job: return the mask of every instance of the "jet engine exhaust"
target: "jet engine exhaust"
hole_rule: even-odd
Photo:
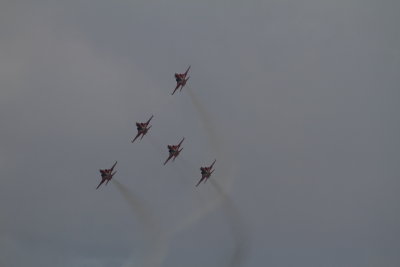
[[[155,254],[152,255],[152,260],[144,265],[147,267],[160,267],[164,261],[168,251],[168,244],[170,239],[175,235],[186,229],[198,221],[208,213],[215,209],[220,203],[215,199],[205,204],[202,208],[192,213],[180,222],[175,228],[170,231],[165,233],[159,237],[155,251]]]
[[[130,208],[134,215],[136,215],[140,224],[141,224],[145,232],[145,235],[147,239],[148,245],[151,248],[147,251],[151,251],[156,249],[156,238],[159,232],[159,230],[152,215],[148,210],[142,201],[130,190],[125,186],[116,180],[111,180],[126,202]],[[128,261],[122,266],[126,267],[130,266],[134,266],[133,259]],[[146,255],[145,262],[150,256],[151,255]]]
[[[132,191],[131,191],[125,186],[118,181],[113,179],[114,180],[111,180],[123,197],[135,215],[138,215],[138,219],[142,225],[149,229],[146,229],[153,232],[157,229],[156,228],[153,216],[149,213],[142,202],[134,195]]]
[[[199,100],[193,91],[188,87],[187,90],[189,94],[190,98],[191,101],[199,115],[203,125],[208,135],[209,139],[210,142],[212,146],[216,151],[220,151],[220,143],[218,139],[218,136],[212,123],[212,121],[206,110],[200,102]]]
[[[232,256],[229,261],[227,266],[234,267],[241,266],[244,260],[245,256],[245,243],[246,243],[244,231],[244,227],[242,224],[241,217],[238,211],[233,202],[220,186],[215,180],[211,180],[211,183],[221,198],[221,201],[223,205],[223,210],[230,226],[233,236],[235,240],[235,248]]]
[[[236,267],[241,266],[245,256],[245,233],[239,212],[230,198],[222,189],[216,181],[215,182],[212,176],[210,179],[211,183],[216,190],[220,198],[225,216],[231,228],[235,244],[233,255],[229,261],[227,266],[232,267]],[[225,165],[220,159],[218,168],[220,171],[218,176],[226,178],[228,177],[232,177],[232,169],[233,165],[231,159],[230,161],[228,153],[223,153],[223,143],[220,139],[209,115],[193,91],[188,87],[187,89],[192,103],[196,109],[209,138],[210,144],[216,154],[217,158],[225,159]],[[190,222],[193,223],[203,216],[195,218],[197,219]]]

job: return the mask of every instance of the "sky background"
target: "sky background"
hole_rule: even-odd
[[[28,266],[82,267],[135,266],[205,266],[256,267],[260,266],[393,267],[400,266],[399,168],[400,164],[399,78],[400,64],[399,1],[346,0],[196,1],[103,1],[1,1],[0,8],[0,165],[2,171],[0,191],[0,266]],[[188,65],[192,66],[188,87],[171,97],[175,72],[184,72]],[[153,113],[152,130],[139,143],[129,143],[136,133],[135,122],[147,120]],[[115,182],[94,190],[100,181],[99,168],[110,168],[118,160]],[[200,176],[199,167],[209,164],[217,157],[212,182],[194,187]],[[177,144],[184,135],[183,151],[176,161],[161,166],[168,154],[166,144]]]

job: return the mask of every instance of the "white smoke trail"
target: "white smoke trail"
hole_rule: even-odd
[[[123,198],[131,209],[134,215],[138,218],[139,222],[144,229],[147,242],[150,247],[149,251],[156,249],[157,242],[157,237],[159,234],[160,230],[157,225],[153,216],[149,211],[149,210],[141,200],[130,190],[125,186],[116,180],[113,179],[112,182],[116,187],[121,194]],[[122,266],[126,267],[130,267],[134,266],[134,259],[130,259]],[[145,261],[152,256],[146,255]],[[133,257],[134,253],[130,256]]]
[[[221,145],[221,140],[219,140],[217,132],[216,132],[211,119],[206,110],[202,105],[193,91],[192,91],[188,86],[187,91],[190,97],[190,99],[196,110],[199,114],[203,125],[206,130],[208,137],[213,149],[216,150],[213,152],[217,152],[220,151]]]
[[[229,222],[228,222],[231,228],[232,233],[235,240],[235,249],[233,254],[229,261],[227,266],[236,267],[241,266],[244,260],[246,251],[246,241],[245,230],[242,222],[241,217],[236,207],[233,202],[229,197],[223,190],[219,184],[215,180],[211,180],[211,183],[216,190],[218,194],[221,198],[221,201],[224,207],[223,211]]]
[[[203,204],[202,208],[193,212],[179,223],[170,231],[165,233],[159,237],[155,251],[153,255],[151,263],[144,265],[147,267],[157,267],[162,266],[163,261],[164,261],[168,251],[168,243],[174,236],[188,228],[197,222],[207,214],[219,207],[221,205],[223,205],[223,212],[230,226],[234,240],[234,250],[232,255],[227,263],[227,266],[234,267],[240,267],[243,261],[245,254],[245,249],[244,245],[245,239],[244,230],[239,213],[231,200],[228,196],[214,180],[211,180],[211,184],[216,190],[219,196],[218,198],[210,199],[202,199]]]
[[[170,231],[163,234],[159,236],[156,247],[155,252],[152,256],[151,261],[147,262],[145,266],[148,267],[157,267],[161,266],[164,261],[168,251],[168,246],[169,242],[173,236],[186,229],[198,221],[208,213],[215,209],[220,203],[216,200],[212,200],[205,204],[201,209],[194,212],[188,216],[183,220],[174,228]]]
[[[200,209],[196,210],[186,217],[178,222],[175,227],[169,230],[162,233],[157,237],[156,244],[154,248],[152,256],[148,258],[144,265],[144,266],[149,267],[160,267],[163,263],[168,252],[168,245],[173,236],[186,229],[198,221],[208,213],[217,208],[220,203],[215,199],[203,199],[199,193],[195,196],[199,197],[203,205]],[[177,164],[176,169],[182,179],[182,182],[186,182],[190,186],[194,186],[193,180],[186,179],[185,171],[184,173],[181,168],[183,167],[187,169],[194,169],[193,164],[187,160],[183,158],[178,157],[177,160],[174,164]]]
[[[229,261],[227,266],[235,267],[241,265],[245,256],[245,231],[242,223],[240,214],[232,201],[226,193],[222,189],[216,181],[211,180],[211,183],[216,190],[221,199],[224,208],[223,210],[231,228],[235,243],[234,253]],[[191,101],[198,113],[208,136],[212,148],[220,160],[218,162],[220,171],[217,176],[221,177],[228,176],[224,178],[234,177],[232,171],[233,165],[231,160],[229,160],[229,153],[224,153],[223,147],[223,143],[216,131],[211,119],[206,110],[202,105],[193,91],[189,88],[187,88]]]
[[[140,223],[145,227],[147,232],[152,232],[152,233],[156,232],[157,228],[156,225],[155,220],[150,212],[148,211],[149,209],[145,207],[145,204],[130,190],[125,186],[118,181],[113,179],[112,182],[116,187],[123,197],[123,198],[127,203],[131,209],[134,214],[138,216],[139,217],[137,217]]]

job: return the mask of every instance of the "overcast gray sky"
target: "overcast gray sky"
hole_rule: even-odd
[[[0,266],[60,267],[125,266],[262,266],[391,267],[400,266],[399,168],[400,164],[399,78],[400,64],[399,1],[346,0],[196,1],[88,1],[2,1],[0,8],[0,162],[2,173],[0,191]],[[100,180],[98,169],[110,167],[118,159],[116,182],[95,190]],[[173,73],[182,71],[191,65],[189,88],[170,96],[175,84]],[[133,144],[129,141],[136,134],[135,121],[146,121],[152,113],[154,126],[142,141]],[[217,157],[213,182],[194,187],[200,175],[199,168],[210,163]],[[176,144],[185,135],[184,150],[177,160],[161,166],[167,155],[166,144]]]

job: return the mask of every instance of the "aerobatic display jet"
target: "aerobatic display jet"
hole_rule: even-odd
[[[180,148],[181,145],[185,138],[183,138],[178,145],[169,145],[167,146],[169,151],[169,156],[164,163],[164,166],[172,157],[174,162],[175,158],[179,155],[183,148]]]
[[[198,183],[197,182],[196,187],[204,180],[204,184],[205,183],[214,171],[213,168],[212,170],[214,163],[215,165],[216,160],[214,160],[214,162],[208,167],[202,167],[200,168],[202,176]]]
[[[153,118],[153,114],[148,121],[144,123],[142,123],[136,122],[137,131],[138,131],[137,135],[135,137],[131,142],[133,143],[140,135],[142,137],[140,138],[141,140],[146,133],[147,135],[147,133],[152,126],[150,125],[149,127],[149,124],[152,118]]]
[[[180,73],[175,73],[175,77],[177,84],[172,94],[173,95],[180,86],[180,92],[186,84],[186,83],[190,77],[190,76],[186,78],[187,75],[189,71],[191,66],[189,66],[185,73],[179,74]]]
[[[97,187],[96,189],[98,189],[106,180],[106,186],[111,179],[112,179],[116,172],[117,171],[113,172],[115,165],[116,167],[117,162],[118,161],[116,161],[113,166],[109,169],[100,169],[99,172],[100,170],[102,180],[101,181]]]

